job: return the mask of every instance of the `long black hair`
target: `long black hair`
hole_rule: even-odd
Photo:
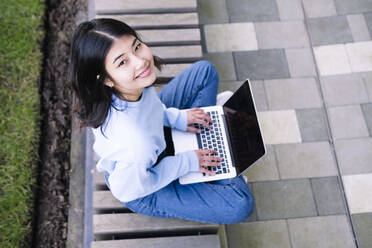
[[[81,23],[74,31],[72,38],[70,56],[70,70],[69,77],[72,84],[72,88],[75,94],[73,111],[75,112],[80,120],[80,127],[91,126],[96,128],[102,125],[109,114],[111,106],[113,106],[112,94],[119,96],[119,92],[113,87],[107,87],[104,83],[107,78],[112,80],[105,67],[105,59],[114,39],[122,37],[124,35],[131,35],[141,41],[137,33],[128,25],[120,21],[113,19],[101,18]],[[162,62],[157,56],[154,56],[154,62],[156,67],[160,69]]]

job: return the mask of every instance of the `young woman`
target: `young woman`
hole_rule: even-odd
[[[216,105],[216,97],[218,85],[218,76],[214,67],[208,61],[200,61],[192,65],[173,79],[157,95],[153,86],[156,79],[156,68],[160,68],[160,61],[142,41],[133,29],[124,23],[111,19],[97,19],[80,24],[73,33],[71,53],[71,80],[76,96],[76,110],[82,126],[91,126],[95,137],[94,150],[100,159],[97,165],[98,171],[105,172],[106,182],[114,197],[135,212],[151,216],[180,218],[202,222],[221,223],[235,223],[245,220],[253,210],[253,197],[242,177],[238,177],[231,179],[185,185],[179,184],[178,178],[190,172],[197,171],[213,174],[207,167],[220,165],[220,158],[214,155],[214,150],[195,150],[173,155],[169,127],[188,132],[200,132],[194,126],[195,122],[208,128],[211,121],[210,117],[198,107]]]

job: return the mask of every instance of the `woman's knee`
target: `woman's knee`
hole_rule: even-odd
[[[241,222],[245,220],[252,214],[254,207],[254,201],[253,196],[250,194],[239,199],[238,201],[234,202],[234,205],[233,210],[230,216],[230,222],[229,224]]]
[[[210,62],[205,60],[202,60],[197,62],[193,65],[195,66],[200,70],[203,75],[203,77],[208,79],[210,79],[205,82],[218,84],[218,74],[216,69],[214,65]]]

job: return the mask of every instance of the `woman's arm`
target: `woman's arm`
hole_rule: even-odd
[[[111,191],[115,198],[123,202],[127,202],[150,194],[164,187],[174,180],[192,171],[199,171],[199,161],[198,157],[194,151],[189,151],[187,152],[181,153],[174,156],[168,156],[161,160],[155,167],[147,168],[147,166],[142,164],[136,164],[126,165],[125,162],[117,162],[115,168],[111,173],[109,177],[109,182]]]

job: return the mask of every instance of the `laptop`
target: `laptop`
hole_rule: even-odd
[[[231,178],[241,175],[245,171],[260,160],[266,153],[266,148],[263,139],[258,119],[254,100],[249,79],[247,79],[233,95],[229,99],[226,103],[221,106],[216,106],[202,107],[203,110],[210,115],[213,121],[209,130],[203,126],[195,125],[201,130],[200,134],[185,132],[174,129],[171,129],[175,152],[177,154],[185,151],[201,149],[212,149],[216,150],[215,156],[223,158],[220,166],[212,166],[207,168],[216,173],[212,176],[202,172],[191,172],[179,178],[180,184],[186,184],[210,181]]]

